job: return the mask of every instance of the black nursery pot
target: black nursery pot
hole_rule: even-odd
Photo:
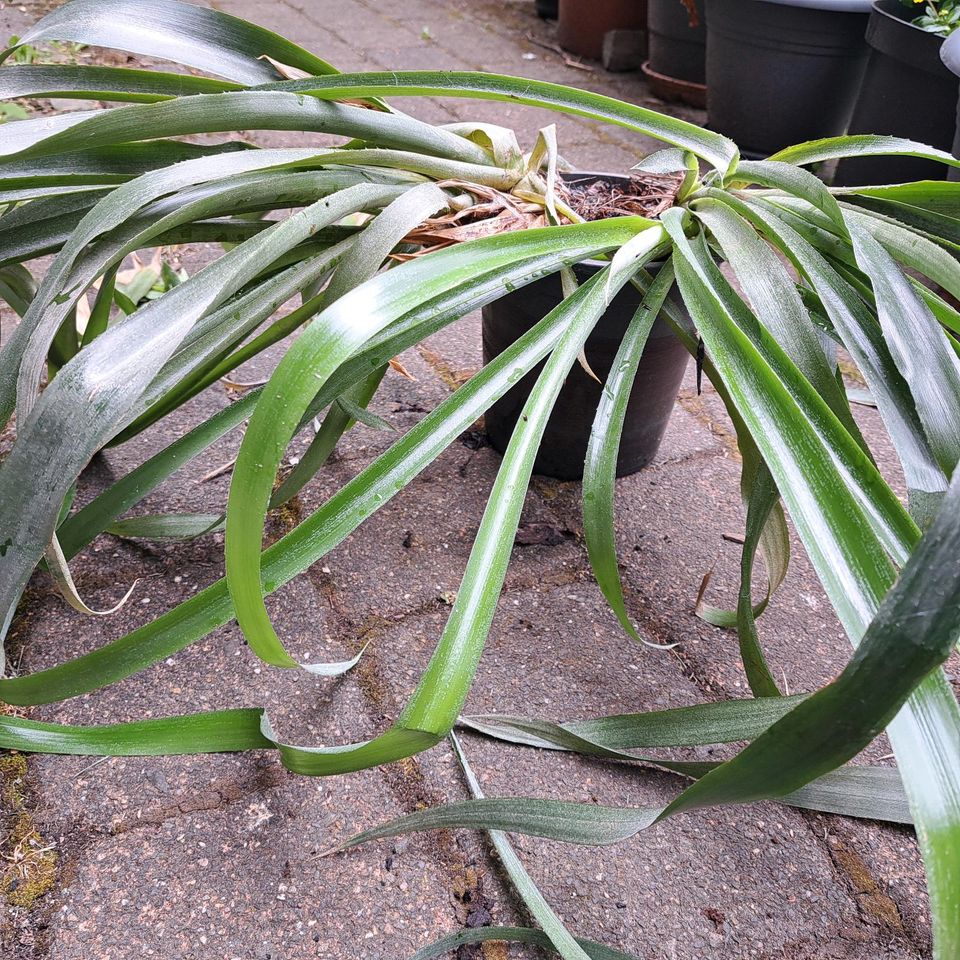
[[[943,39],[906,21],[911,12],[896,0],[879,0],[874,3],[866,34],[871,50],[862,87],[849,128],[850,133],[889,134],[914,140],[949,151],[954,137],[957,96],[957,80],[939,58]],[[888,156],[849,159],[839,162],[834,182],[841,185],[901,183],[925,179],[944,179],[947,175],[947,166],[918,158]]]
[[[708,0],[706,70],[708,126],[734,140],[747,156],[764,157],[792,144],[844,133],[851,116],[869,52],[864,38],[869,12],[856,12],[860,4],[844,1],[830,7],[804,6],[758,0]]]
[[[663,437],[690,354],[660,316],[653,325],[640,362],[628,405],[618,457],[617,476],[625,476],[637,471],[652,461]],[[602,387],[577,364],[573,366],[561,390],[549,420],[534,465],[535,472],[562,480],[582,479],[587,446]],[[554,274],[519,289],[482,308],[483,360],[487,364],[558,305],[563,299],[560,274]],[[585,354],[592,369],[604,383],[627,328],[641,302],[640,293],[629,284],[613,300],[586,341]],[[507,446],[522,409],[542,369],[542,362],[489,408],[485,416],[486,431],[493,447],[502,453]],[[578,280],[583,283],[605,265],[594,260],[574,266]]]
[[[698,19],[696,27],[690,25],[690,14],[683,0],[648,0],[648,42],[649,58],[642,68],[654,92],[663,99],[684,101],[700,107],[705,106],[706,58],[706,33],[705,12],[706,0],[696,0]]]
[[[956,77],[960,77],[960,31],[956,31],[943,42],[940,52],[941,59],[949,71]],[[960,159],[960,100],[958,100],[956,115],[956,128],[953,141],[952,152],[954,157]],[[948,172],[947,179],[954,181],[960,181],[960,170],[956,167],[951,167]]]

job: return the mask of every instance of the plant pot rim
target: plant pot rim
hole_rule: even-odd
[[[621,172],[573,169],[558,172],[562,180],[585,178],[607,179],[615,181],[620,181],[629,180],[630,176],[629,172],[625,173]]]
[[[941,39],[936,35],[913,24],[905,15],[906,8],[897,0],[871,0],[871,10],[878,15],[899,23],[913,31]]]
[[[692,106],[704,109],[706,105],[706,84],[694,81],[681,79],[657,72],[650,65],[650,61],[646,60],[641,65],[641,70],[654,92],[662,99],[673,99],[677,99]]]
[[[956,30],[944,40],[941,46],[940,53],[941,60],[948,69],[957,76],[960,76],[960,30]]]
[[[918,70],[940,81],[949,79],[949,72],[942,62],[943,38],[913,24],[904,15],[905,11],[898,0],[874,0],[873,7],[866,31],[866,41],[874,50],[901,63],[914,70]]]
[[[872,0],[759,0],[762,2],[780,5],[806,8],[843,13],[869,13],[873,5]]]

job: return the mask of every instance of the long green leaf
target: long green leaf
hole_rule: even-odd
[[[25,371],[22,361],[29,344],[39,328],[45,331],[44,337],[50,337],[50,328],[56,329],[67,311],[81,291],[63,288],[77,259],[92,241],[122,224],[145,205],[175,190],[212,180],[223,179],[252,171],[310,162],[319,155],[317,150],[264,150],[196,158],[145,174],[131,182],[120,186],[97,203],[85,216],[46,272],[34,307],[18,326],[0,354],[0,422],[5,422],[13,409],[17,380],[29,382],[29,397],[33,394],[46,347],[44,342],[35,351],[36,357]]]
[[[261,734],[262,709],[237,709],[182,716],[168,717],[88,727],[46,723],[25,718],[0,714],[0,747],[28,752],[86,755],[121,756],[173,755],[236,751],[273,747],[273,743]]]
[[[868,198],[853,198],[860,203],[840,202],[845,215],[860,215],[863,222],[897,259],[909,266],[914,266],[906,258],[914,258],[925,266],[916,268],[923,274],[932,265],[946,281],[943,286],[953,289],[956,285],[956,256],[960,251],[960,220],[943,217],[901,204],[892,204],[888,201],[872,201]],[[911,209],[916,212],[911,217]]]
[[[60,97],[104,101],[122,101],[150,103],[173,97],[226,92],[235,89],[240,89],[238,85],[199,76],[115,67],[31,64],[7,67],[0,72],[0,98],[9,99],[27,97],[56,99]]]
[[[413,188],[404,208],[399,208],[396,217],[388,207],[350,243],[331,246],[324,254],[305,264],[301,270],[293,269],[286,272],[287,280],[273,296],[265,296],[269,281],[239,300],[228,304],[208,320],[215,329],[206,335],[205,342],[193,344],[191,349],[174,356],[145,393],[140,405],[145,412],[117,438],[123,441],[161,418],[218,379],[300,327],[326,304],[373,274],[400,239],[428,215],[426,207],[417,198],[430,198],[437,210],[447,203],[445,195],[436,186],[425,184]],[[291,295],[311,283],[318,284],[326,277],[318,271],[324,260],[334,274],[327,289],[278,321],[253,340],[228,355],[228,350]],[[328,183],[331,171],[323,171],[316,174],[293,174],[273,177],[264,194],[297,197],[300,189],[305,197],[327,192],[335,182],[339,188],[350,182],[343,173],[333,173],[333,180]],[[226,202],[235,203],[232,187],[225,190]],[[301,187],[294,184],[302,177],[307,178]]]
[[[304,410],[317,390],[345,359],[378,331],[423,300],[457,287],[481,264],[489,270],[520,255],[550,248],[560,249],[565,239],[571,241],[569,252],[593,234],[597,236],[595,252],[610,248],[649,225],[649,221],[625,219],[601,229],[584,225],[525,232],[522,236],[506,234],[450,250],[441,250],[393,270],[338,299],[312,322],[278,365],[248,427],[233,476],[229,501],[226,545],[227,575],[237,608],[238,620],[254,650],[268,662],[285,666],[295,665],[276,636],[260,595],[259,557],[264,518],[279,464]]]
[[[678,809],[651,807],[623,807],[526,797],[471,800],[434,807],[399,818],[350,837],[334,849],[345,850],[370,841],[421,831],[456,828],[479,829],[495,832],[515,832],[574,844],[607,846],[623,842],[675,813]],[[688,789],[681,797],[707,781],[706,776]],[[741,801],[716,798],[716,804]],[[868,792],[873,784],[868,776],[865,786]],[[715,768],[717,773],[724,769],[725,764]]]
[[[371,341],[366,348],[341,367],[316,396],[301,420],[301,428],[307,424],[342,391],[358,383],[392,357],[496,296],[504,283],[519,286],[555,269],[564,248],[560,246],[552,255],[532,262],[519,261],[491,273],[481,274],[440,299],[426,300]],[[115,519],[132,507],[181,466],[246,419],[263,388],[257,388],[174,442],[102,493],[89,504],[65,521],[58,531],[66,556],[71,557]],[[272,496],[271,504],[276,505],[294,495],[321,465],[324,456],[317,450],[318,462],[311,463],[306,455]],[[478,409],[474,419],[483,411]]]
[[[86,150],[78,150],[52,157],[31,158],[23,161],[4,160],[0,167],[0,197],[5,202],[24,200],[35,194],[40,197],[45,190],[61,194],[72,189],[84,192],[103,185],[118,184],[147,172],[164,168],[176,163],[206,156],[256,152],[251,145],[241,141],[233,141],[212,145],[200,145],[167,140],[137,143],[124,143]]]
[[[645,643],[633,624],[625,605],[616,554],[614,522],[614,500],[617,458],[630,395],[647,337],[673,284],[673,268],[667,263],[661,268],[629,325],[615,357],[595,414],[585,460],[583,480],[583,502],[584,534],[590,560],[598,585],[624,629],[637,643]]]
[[[540,720],[496,716],[460,719],[461,725],[504,741],[545,749],[560,750],[612,760],[644,763],[695,779],[720,766],[720,762],[678,761],[626,752],[627,747],[676,745],[671,741],[682,741],[689,745],[754,738],[805,698],[801,696],[716,703],[644,714],[609,717],[560,725]],[[776,799],[797,807],[899,823],[913,823],[897,769],[886,767],[844,766]],[[777,704],[779,710],[760,711],[755,704]]]
[[[785,148],[772,155],[768,160],[799,165],[803,165],[835,159],[870,156],[912,156],[941,162],[949,166],[960,166],[960,162],[948,152],[931,147],[925,144],[898,137],[862,134],[820,139]]]
[[[452,804],[412,814],[349,838],[338,849],[409,831],[454,826],[517,831],[574,843],[607,844],[621,841],[665,818],[701,807],[782,797],[831,772],[869,743],[896,714],[918,684],[951,653],[960,625],[960,575],[948,561],[960,547],[960,479],[953,482],[942,508],[894,587],[890,590],[847,667],[835,682],[796,704],[734,758],[710,770],[665,808],[621,808],[526,798],[507,798]],[[944,957],[951,955],[953,930],[960,911],[960,902],[939,902],[938,947]],[[941,820],[935,823],[941,848],[934,850],[944,868],[954,850],[960,831]],[[933,874],[942,886],[933,895],[948,893],[951,883],[949,874]],[[685,261],[677,264],[682,283],[687,286]],[[953,745],[955,760],[960,752],[959,741]]]
[[[589,960],[589,956],[567,929],[548,903],[526,870],[505,834],[497,830],[490,830],[488,835],[505,870],[525,907],[542,928],[552,946],[564,960]],[[482,800],[483,793],[478,780],[468,762],[458,739],[452,731],[449,738],[467,782],[471,795],[478,800]]]
[[[65,520],[58,528],[57,533],[65,556],[70,559],[116,519],[136,504],[183,465],[242,423],[254,406],[258,393],[251,393],[225,408],[175,441],[105,490],[87,505]]]
[[[219,514],[175,513],[164,513],[132,517],[117,521],[106,527],[106,532],[123,538],[166,539],[189,540],[223,528],[223,516]]]
[[[757,393],[762,360],[747,347],[747,338],[725,318],[725,312],[711,287],[721,281],[706,272],[669,213],[665,219],[677,249],[685,252],[677,271],[686,302],[700,325],[710,351],[772,471],[819,577],[855,646],[867,631],[872,647],[904,646],[897,675],[888,677],[889,697],[881,695],[874,676],[862,695],[863,709],[853,712],[849,698],[846,702],[847,744],[866,743],[877,731],[877,717],[916,687],[903,714],[887,727],[899,761],[931,879],[939,950],[948,957],[960,941],[960,902],[948,863],[960,841],[960,763],[960,710],[941,672],[929,673],[944,644],[952,648],[954,639],[949,581],[930,576],[926,596],[918,589],[916,573],[925,559],[923,543],[935,543],[960,515],[941,509],[927,538],[909,560],[900,582],[910,582],[916,597],[892,590],[891,601],[906,610],[913,601],[925,602],[931,615],[909,623],[909,641],[881,615],[873,634],[866,630],[893,578],[843,480],[832,474],[821,449],[802,440],[811,422],[797,412],[772,413],[785,399],[773,378]],[[823,735],[818,752],[812,736],[810,754],[796,753],[809,769],[826,770],[842,751],[840,742]],[[736,787],[724,773],[719,795],[742,795],[751,788],[748,780]],[[788,784],[798,768],[792,765],[781,768],[775,783]],[[770,415],[793,426],[789,432],[767,430]],[[870,676],[857,655],[849,666],[854,678]],[[695,784],[682,807],[696,800],[706,788]],[[944,503],[955,505],[960,483]],[[869,729],[857,726],[858,720],[875,725]],[[800,720],[807,717],[805,704],[800,706]],[[832,686],[821,693],[830,702]],[[750,378],[740,375],[746,367],[753,371]],[[873,660],[885,660],[884,655],[871,652]],[[883,668],[870,660],[870,669]],[[948,606],[944,620],[942,600]],[[801,736],[812,735],[801,727]]]
[[[36,285],[31,274],[27,268],[19,264],[10,264],[0,268],[0,296],[20,317],[24,316],[36,294]]]
[[[900,207],[907,207],[953,219],[960,217],[960,183],[952,181],[927,181],[879,186],[841,187],[830,188],[835,195],[857,203],[873,199],[885,201]]]
[[[372,185],[360,185],[313,204],[228,252],[217,262],[115,326],[74,358],[42,394],[31,416],[20,427],[17,442],[0,468],[0,503],[13,504],[18,499],[15,491],[29,485],[36,494],[14,511],[4,510],[0,537],[10,542],[0,573],[0,602],[5,632],[22,589],[35,563],[53,538],[57,507],[81,469],[122,423],[128,411],[197,320],[256,274],[263,264],[312,234],[364,205],[373,194],[390,190]],[[88,402],[70,402],[79,396]]]
[[[841,236],[846,235],[846,226],[838,203],[823,183],[814,175],[798,166],[771,158],[765,161],[745,161],[740,163],[733,175],[737,181],[746,181],[780,189],[790,195],[801,198],[822,212]]]
[[[264,552],[262,573],[264,589],[271,593],[322,557],[400,490],[512,385],[514,378],[535,366],[557,341],[565,316],[550,316],[496,358],[304,522]],[[0,679],[0,700],[18,704],[51,702],[98,689],[175,653],[233,617],[233,608],[223,579],[139,629],[73,661],[28,676]],[[631,222],[586,225],[557,238],[549,231],[529,232],[509,245],[509,256],[493,257],[494,268],[484,275],[484,258],[468,259],[466,277],[444,296],[429,300],[411,299],[414,315],[423,310],[426,319],[406,331],[416,341],[420,331],[431,332],[430,319],[439,315],[446,324],[499,295],[504,283],[520,286],[558,268],[565,256],[589,257],[605,248],[604,244],[636,227]],[[262,390],[222,412],[196,433],[120,482],[127,508],[138,500],[141,483],[148,489],[183,461],[244,418]],[[351,384],[392,356],[399,344],[384,336],[371,360],[358,355],[356,372],[339,381],[331,377],[331,391],[317,405],[320,410]],[[114,517],[109,490],[97,500],[95,512],[79,525],[72,542],[81,544]],[[387,275],[367,284],[394,283],[396,278]],[[59,533],[68,541],[69,519]],[[535,255],[529,262],[522,259],[522,249]]]
[[[870,279],[876,299],[877,313],[885,338],[898,368],[909,386],[933,452],[946,476],[950,476],[960,456],[960,363],[941,328],[885,249],[855,217],[850,217],[849,227],[858,266]]]
[[[834,370],[825,352],[820,334],[810,321],[794,285],[780,261],[743,218],[721,202],[708,198],[694,204],[695,213],[713,234],[757,315],[857,442],[866,449]],[[768,591],[758,608],[761,612],[785,576],[790,544],[778,505],[779,497],[765,464],[743,443],[742,493],[747,512],[746,531],[741,558],[741,578],[735,622],[740,640],[741,656],[754,695],[778,695],[779,691],[759,646],[751,590],[754,551],[763,543],[768,572]],[[747,164],[745,173],[754,179],[786,186],[792,181],[780,173],[781,164]],[[725,624],[724,612],[708,608],[698,611],[709,623]],[[831,197],[837,218],[843,216]]]
[[[608,97],[546,82],[485,73],[426,71],[405,72],[339,74],[335,77],[315,78],[270,84],[270,89],[292,91],[326,99],[341,99],[370,96],[448,96],[520,103],[615,124],[642,133],[687,150],[707,161],[723,174],[731,173],[740,157],[736,146],[728,139],[687,122]]]
[[[547,362],[525,406],[495,482],[451,613],[429,664],[415,691],[390,732],[328,759],[337,770],[337,760],[364,765],[372,752],[382,749],[382,738],[406,730],[442,737],[452,728],[470,686],[497,604],[536,451],[555,399],[590,330],[605,306],[603,283],[607,278],[600,273],[547,315],[566,319],[567,328]],[[250,544],[230,539],[237,530],[255,534],[254,549],[259,549],[262,509],[258,492],[249,501],[239,473],[244,452],[242,447],[235,470],[228,512],[227,541],[227,577],[239,622],[252,648],[267,661],[283,665],[295,665],[275,635],[261,599],[253,604],[245,591],[251,569],[243,550]],[[316,343],[308,344],[307,358],[320,345],[325,360],[344,332],[318,322]],[[254,434],[247,463],[276,465],[267,459],[270,453]],[[265,409],[273,420],[281,413],[260,401],[244,442],[249,442],[258,416]],[[650,226],[648,256],[662,243],[662,231]],[[337,301],[330,310],[338,310],[356,294],[364,294],[372,284],[368,283]],[[614,291],[626,282],[629,274],[622,269],[614,282]],[[447,274],[433,273],[447,282],[459,272],[460,263]],[[284,379],[290,367],[275,381],[293,387],[297,381]],[[254,524],[249,522],[249,509],[257,511]],[[264,398],[278,396],[268,386]],[[319,756],[317,770],[327,769]]]
[[[727,196],[724,201],[753,223],[788,257],[807,278],[818,295],[831,322],[857,364],[874,396],[902,463],[909,487],[917,491],[938,492],[945,488],[945,478],[933,455],[908,389],[891,355],[878,324],[856,292],[817,250],[787,222],[775,206],[762,201],[746,204]],[[916,535],[894,534],[892,526],[889,547],[901,561]],[[895,546],[899,540],[907,545],[907,550]]]
[[[495,482],[453,608],[431,659],[411,698],[390,730],[371,740],[341,748],[310,750],[313,762],[297,765],[301,772],[321,774],[361,768],[409,755],[411,734],[418,736],[417,745],[432,737],[435,743],[452,728],[470,687],[497,604],[537,447],[558,392],[584,341],[604,308],[603,274],[599,274],[547,315],[551,321],[561,317],[566,328],[546,363],[522,413]],[[241,606],[248,599],[239,593],[228,568],[227,578],[241,627],[245,627]],[[248,641],[259,654],[263,648],[262,638],[248,633]],[[662,232],[651,228],[650,252],[661,242]],[[296,665],[279,646],[278,665]],[[627,276],[621,273],[614,289],[626,282]],[[228,539],[231,530],[228,508]],[[269,385],[263,396],[271,396]]]
[[[18,43],[4,51],[0,58],[4,59],[20,46],[53,40],[68,41],[116,49],[180,63],[245,84],[269,82],[283,76],[266,58],[316,74],[336,73],[333,67],[297,45],[270,31],[219,11],[172,0],[113,0],[108,5],[96,0],[71,0],[49,13],[19,38]]]
[[[482,147],[432,125],[398,114],[387,114],[355,106],[328,102],[283,91],[245,90],[184,97],[148,104],[137,104],[89,113],[58,115],[52,124],[47,120],[5,125],[0,132],[0,154],[18,161],[139,140],[241,129],[259,129],[313,131],[369,140],[382,147],[416,151],[426,157],[433,156],[463,164],[463,174],[482,173],[474,168],[492,165],[491,159]]]

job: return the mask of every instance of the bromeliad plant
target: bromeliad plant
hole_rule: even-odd
[[[892,138],[848,137],[803,144],[762,162],[741,162],[735,144],[691,124],[604,97],[546,83],[474,73],[337,73],[329,64],[273,33],[223,14],[169,0],[72,0],[39,22],[21,42],[72,41],[173,61],[203,74],[91,66],[6,64],[0,71],[2,97],[86,99],[122,105],[7,123],[0,130],[0,295],[22,317],[0,354],[0,412],[17,436],[0,468],[0,606],[6,632],[28,578],[43,563],[71,602],[83,610],[68,561],[106,529],[151,536],[195,534],[220,526],[221,516],[121,518],[167,476],[248,419],[226,506],[226,577],[127,636],[49,670],[0,678],[0,699],[11,705],[47,704],[101,688],[165,659],[235,617],[255,654],[268,664],[332,676],[353,664],[297,663],[275,631],[262,599],[327,554],[439,455],[527,370],[546,360],[499,470],[455,603],[425,674],[394,725],[370,741],[331,748],[280,743],[261,708],[239,709],[97,727],[71,727],[0,715],[0,745],[21,750],[89,754],[161,754],[275,748],[289,769],[312,776],[344,773],[409,756],[438,744],[456,725],[495,612],[537,447],[558,391],[609,299],[628,282],[644,294],[599,405],[584,476],[584,530],[596,578],[628,634],[638,640],[621,592],[613,534],[614,470],[627,397],[652,321],[663,311],[721,395],[738,433],[746,523],[737,609],[702,611],[712,622],[736,628],[754,699],[563,725],[523,718],[475,717],[464,724],[505,740],[643,763],[634,748],[750,740],[731,761],[715,764],[654,761],[693,781],[667,808],[627,810],[544,801],[480,799],[423,813],[370,834],[454,824],[487,828],[543,931],[470,931],[457,940],[512,937],[550,944],[568,959],[588,956],[538,895],[500,829],[606,844],[697,806],[765,799],[914,823],[927,867],[938,956],[960,955],[960,715],[941,667],[957,640],[960,597],[960,484],[950,481],[960,453],[960,315],[947,297],[960,297],[960,185],[947,182],[830,190],[805,167],[839,157],[901,152],[957,164],[944,152]],[[309,482],[352,421],[374,419],[365,409],[394,355],[502,293],[591,257],[609,263],[286,536],[262,551],[265,516]],[[557,198],[557,150],[549,129],[525,156],[510,131],[484,124],[427,125],[388,106],[390,95],[481,98],[533,105],[613,124],[663,141],[665,148],[642,162],[647,172],[684,175],[673,204],[656,219],[629,216],[584,223]],[[786,570],[785,506],[856,652],[836,681],[807,696],[782,697],[765,659],[756,620]],[[250,357],[298,331],[268,383],[192,429],[74,512],[74,481],[97,451],[136,436]],[[221,258],[120,317],[111,308],[122,258],[145,247],[222,242]],[[909,509],[893,494],[858,429],[836,367],[840,344],[856,363],[886,424],[909,487]],[[349,138],[338,146],[261,149],[226,135],[197,145],[177,138],[238,130],[319,131]],[[887,728],[906,796],[890,768],[843,766]],[[275,482],[289,442],[323,413],[322,424],[294,471]],[[427,250],[438,234],[466,223],[479,238]],[[771,588],[756,605],[750,589],[757,554],[765,560]],[[39,283],[24,265],[53,254]],[[76,305],[88,293],[94,302],[79,332]],[[296,296],[302,303],[284,316],[276,311]]]

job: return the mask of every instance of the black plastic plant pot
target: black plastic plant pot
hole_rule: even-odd
[[[654,92],[663,99],[683,101],[701,107],[705,105],[706,55],[706,31],[705,12],[706,0],[695,0],[694,13],[683,0],[648,0],[648,44],[649,58],[642,68]]]
[[[664,318],[656,318],[640,361],[628,407],[618,456],[617,476],[630,475],[648,464],[658,452],[690,356]],[[534,472],[563,480],[581,479],[592,425],[603,387],[579,366],[575,363],[561,390],[547,426],[534,466]],[[536,324],[563,300],[560,274],[553,274],[508,294],[482,308],[483,359],[486,364]],[[627,328],[642,300],[638,291],[628,283],[612,301],[586,342],[585,355],[594,373],[605,382]],[[491,445],[501,453],[506,449],[522,409],[542,368],[541,363],[489,408],[484,418]],[[587,261],[574,267],[579,282],[586,281],[605,265],[599,261]],[[617,180],[621,177],[580,173],[585,178]]]
[[[862,0],[710,0],[707,9],[707,45],[706,68],[708,126],[736,141],[745,155],[761,158],[795,143],[844,133],[850,120],[869,53],[864,36],[871,6]]]
[[[939,58],[943,39],[908,22],[911,12],[896,0],[880,0],[874,3],[866,34],[871,50],[862,88],[849,129],[850,133],[888,134],[910,139],[950,151],[954,137],[957,100],[957,80]],[[917,158],[888,156],[856,158],[839,162],[834,182],[840,185],[901,183],[927,179],[944,179],[947,175],[946,165]]]
[[[652,461],[657,452],[673,408],[689,355],[663,318],[656,319],[642,355],[628,407],[618,455],[617,476],[631,475]],[[536,473],[564,480],[582,479],[588,440],[603,387],[575,363],[562,388],[549,421],[533,467]],[[562,300],[560,275],[552,275],[513,292],[482,308],[483,357],[486,364],[532,327]],[[630,320],[640,304],[640,294],[629,285],[616,296],[586,342],[585,352],[588,362],[601,381],[605,381]],[[544,365],[540,364],[486,411],[486,430],[491,443],[501,454],[506,448],[525,403]],[[579,281],[584,281],[602,267],[601,263],[587,262],[574,267]]]
[[[941,60],[950,72],[956,77],[960,78],[960,30],[953,32],[943,43],[940,52]],[[953,156],[960,159],[960,99],[958,100],[956,111],[956,120],[952,151]],[[947,178],[952,181],[960,181],[960,168],[950,167]],[[955,80],[955,88],[959,82]]]

